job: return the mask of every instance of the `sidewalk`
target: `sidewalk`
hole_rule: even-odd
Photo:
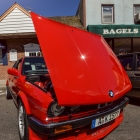
[[[0,89],[6,89],[6,80],[0,80]]]

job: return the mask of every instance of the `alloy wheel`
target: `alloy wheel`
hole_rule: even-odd
[[[22,105],[20,103],[19,110],[18,114],[19,113],[18,115],[18,119],[19,131],[21,138],[25,137],[24,136],[25,131],[24,133],[25,127],[24,114],[24,109]]]

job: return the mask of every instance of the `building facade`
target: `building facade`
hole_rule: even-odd
[[[140,0],[90,0],[81,0],[80,3],[77,13],[80,17],[81,21],[86,29],[90,32],[96,33],[102,35],[116,54],[118,54],[120,49],[124,49],[128,52],[127,53],[140,51]]]
[[[37,56],[38,52],[40,52],[40,48],[39,44],[34,27],[30,14],[28,11],[18,4],[16,3],[14,3],[9,9],[5,11],[3,15],[0,16],[0,80],[5,80],[7,77],[7,70],[10,66],[11,68],[15,62],[15,61],[24,56]],[[49,17],[50,19],[79,28],[84,29],[81,23],[79,18],[76,16],[71,16],[67,17]]]
[[[0,80],[6,79],[7,75],[7,69],[10,67],[12,67],[16,60],[22,57],[23,56],[29,56],[34,54],[36,46],[38,46],[37,50],[35,51],[40,51],[40,49],[38,43],[38,42],[34,28],[31,17],[29,12],[16,3],[14,3],[8,10],[4,12],[4,14],[0,16]],[[26,49],[25,45],[28,45],[30,49]],[[28,53],[25,52],[29,51],[28,52]],[[31,43],[32,45],[29,44]]]

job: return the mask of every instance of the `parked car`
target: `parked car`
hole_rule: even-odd
[[[13,66],[14,67],[8,69],[7,88],[7,98],[12,97],[18,110],[18,121],[19,135],[21,140],[57,139],[74,140],[99,139],[104,137],[108,134],[122,122],[123,118],[123,109],[128,103],[129,99],[124,96],[131,88],[131,83],[126,73],[116,56],[101,36],[94,34],[66,25],[54,21],[40,16],[31,12],[32,18],[41,48],[43,57],[24,57],[18,60]]]
[[[132,85],[132,90],[128,92],[127,96],[131,97],[140,98],[140,53],[138,52],[134,52],[136,53],[131,53],[123,55],[118,56],[118,58],[120,61],[122,65],[126,71],[126,72],[128,75],[131,81]]]

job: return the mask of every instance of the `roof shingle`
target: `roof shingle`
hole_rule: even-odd
[[[51,19],[62,23],[65,24],[78,28],[85,30],[85,29],[81,22],[80,21],[79,17],[77,16],[62,16],[58,17],[48,17]]]

